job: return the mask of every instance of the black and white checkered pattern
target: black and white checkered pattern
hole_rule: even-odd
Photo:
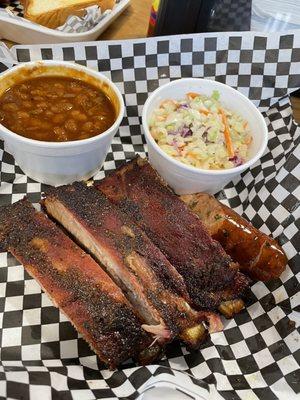
[[[218,0],[213,2],[212,1],[213,5],[207,18],[208,18],[207,30],[212,32],[221,31],[246,31],[250,30],[251,22],[251,17],[252,1],[246,0]]]
[[[177,343],[170,345],[163,360],[157,366],[137,367],[130,361],[115,372],[108,372],[62,314],[52,306],[51,302],[13,257],[5,253],[0,254],[0,314],[1,334],[0,398],[27,399],[136,399],[144,386],[151,378],[167,372],[176,376],[178,370],[191,375],[194,383],[211,391],[217,391],[224,399],[296,399],[300,392],[299,345],[299,249],[299,197],[300,129],[293,120],[288,94],[300,86],[300,36],[291,34],[256,35],[252,33],[234,34],[205,34],[121,42],[83,43],[74,45],[16,46],[12,53],[20,62],[35,59],[60,59],[75,61],[101,71],[115,82],[123,94],[126,105],[126,113],[101,171],[94,177],[101,180],[107,171],[114,169],[126,160],[133,158],[136,153],[145,154],[146,149],[141,127],[141,111],[148,94],[161,84],[183,76],[206,77],[228,83],[247,95],[264,113],[270,133],[268,150],[259,162],[219,194],[220,199],[251,220],[255,226],[277,238],[289,257],[289,265],[280,279],[267,283],[258,282],[252,286],[246,309],[233,319],[225,322],[225,331],[213,335],[200,351],[191,353]],[[44,187],[25,176],[0,143],[0,204],[9,204],[27,195],[32,202],[38,202]]]
[[[10,12],[19,17],[23,17],[23,7],[19,0],[8,0],[10,1],[5,1],[1,3],[0,4],[0,10],[8,8]]]

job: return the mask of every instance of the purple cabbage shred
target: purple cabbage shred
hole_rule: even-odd
[[[237,155],[236,155],[233,157],[229,158],[229,161],[233,162],[235,167],[239,166],[243,164],[243,162],[242,158]]]

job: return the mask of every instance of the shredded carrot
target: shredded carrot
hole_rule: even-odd
[[[234,157],[234,151],[231,138],[230,136],[230,132],[226,115],[222,109],[219,109],[219,113],[220,113],[222,117],[222,121],[224,125],[224,134],[226,145],[227,150],[229,157],[230,158]]]
[[[201,96],[197,93],[193,92],[189,92],[188,94],[187,92],[187,96],[191,98],[192,99],[197,98],[195,97]]]
[[[210,113],[210,111],[203,109],[199,109],[198,111],[203,114],[205,115],[209,115]]]

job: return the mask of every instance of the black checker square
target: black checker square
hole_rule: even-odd
[[[113,141],[102,169],[94,178],[100,179],[137,153],[146,155],[145,139],[141,127],[141,113],[143,104],[151,92],[166,82],[183,77],[203,77],[234,85],[262,111],[269,130],[268,149],[260,162],[245,172],[218,195],[220,199],[251,221],[253,225],[273,234],[282,245],[289,259],[289,267],[282,278],[263,284],[258,282],[246,295],[246,309],[225,325],[224,331],[214,335],[197,351],[190,352],[177,342],[167,348],[165,358],[158,362],[160,367],[141,367],[131,370],[136,364],[131,360],[114,373],[108,372],[83,339],[52,304],[30,284],[31,280],[27,273],[17,281],[8,269],[20,265],[12,256],[0,256],[0,264],[1,360],[12,371],[24,374],[17,382],[5,378],[4,383],[8,398],[36,400],[37,390],[43,390],[44,396],[66,400],[84,398],[122,398],[122,385],[126,386],[126,394],[123,398],[138,398],[140,387],[152,377],[165,373],[177,376],[176,365],[191,374],[190,385],[200,382],[204,385],[214,384],[222,398],[231,400],[249,397],[270,400],[277,399],[275,388],[282,382],[289,398],[300,392],[298,371],[285,370],[281,363],[299,358],[295,344],[300,337],[293,323],[293,315],[299,307],[295,300],[299,286],[298,263],[299,247],[299,224],[297,220],[299,177],[297,170],[299,163],[299,126],[294,122],[288,94],[300,87],[300,37],[290,33],[257,34],[253,32],[233,33],[216,33],[142,39],[115,43],[107,42],[27,46],[14,47],[11,51],[20,63],[39,58],[72,61],[98,69],[118,85],[127,104],[126,112],[119,130]],[[0,205],[9,204],[27,193],[30,200],[37,204],[45,187],[26,177],[0,140]],[[227,13],[226,21],[237,29],[241,29],[249,12],[249,1],[243,0],[236,2],[225,0],[223,14]],[[1,69],[12,66],[2,62]],[[18,2],[12,6],[17,10]]]

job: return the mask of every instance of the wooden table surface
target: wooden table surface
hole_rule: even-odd
[[[131,3],[127,9],[109,26],[107,30],[100,35],[99,40],[128,39],[139,38],[146,37],[148,28],[149,19],[152,0],[131,0]],[[292,97],[292,103],[294,114],[296,121],[300,123],[300,98]],[[7,43],[10,45],[12,43]]]

